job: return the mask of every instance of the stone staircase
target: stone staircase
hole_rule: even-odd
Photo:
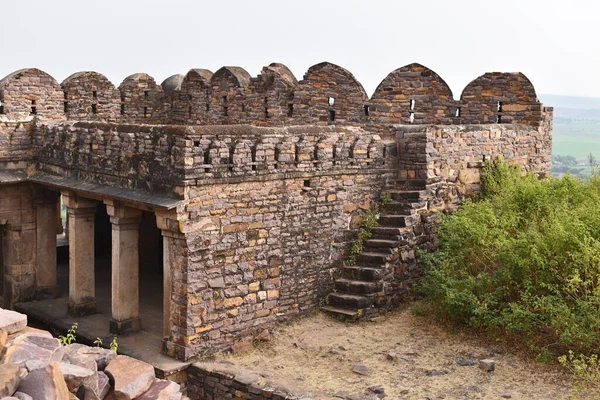
[[[379,220],[379,226],[372,229],[372,235],[370,239],[364,242],[362,253],[358,254],[354,265],[344,265],[341,276],[334,283],[334,291],[327,296],[325,304],[320,310],[343,319],[355,320],[360,318],[373,316],[379,313],[388,302],[389,290],[389,283],[394,281],[395,269],[403,263],[415,262],[402,256],[402,250],[411,248],[417,241],[420,218],[418,211],[427,207],[426,192],[422,190],[389,190],[393,201],[384,207],[383,214]]]

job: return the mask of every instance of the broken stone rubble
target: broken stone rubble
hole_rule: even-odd
[[[17,321],[27,321],[26,316],[14,312],[6,313],[0,308],[0,327],[8,327],[6,332],[0,329],[0,399],[17,399],[22,400],[51,399],[66,400],[78,398],[86,400],[102,400],[106,399],[129,400],[137,399],[148,400],[181,400],[182,397],[178,383],[155,378],[154,369],[150,364],[122,355],[116,355],[110,350],[77,344],[64,346],[48,332],[28,327]]]

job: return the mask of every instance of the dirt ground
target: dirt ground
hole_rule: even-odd
[[[505,349],[485,343],[464,333],[451,333],[430,317],[414,315],[409,308],[390,313],[384,322],[344,323],[320,313],[315,314],[278,328],[271,342],[256,345],[251,351],[240,355],[223,355],[214,361],[229,362],[249,368],[255,373],[305,395],[352,399],[478,399],[501,399],[505,398],[529,400],[580,399],[599,399],[600,397],[589,390],[583,391],[570,375],[556,367],[545,365],[530,358],[518,356]],[[495,371],[488,373],[478,367],[479,359],[494,359]],[[368,368],[368,375],[357,374],[352,370],[358,365]],[[388,353],[395,353],[396,360],[389,360]]]

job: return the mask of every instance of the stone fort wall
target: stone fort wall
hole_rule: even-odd
[[[26,181],[35,173],[180,200],[175,210],[156,212],[160,228],[174,233],[166,249],[171,263],[170,334],[164,351],[181,359],[225,349],[242,340],[247,340],[281,321],[314,309],[332,288],[360,222],[360,214],[391,189],[419,190],[419,213],[405,240],[421,244],[431,239],[433,211],[451,209],[478,187],[480,170],[485,160],[501,157],[543,177],[550,172],[552,110],[540,105],[532,85],[523,74],[488,73],[468,84],[459,101],[435,72],[415,63],[392,72],[369,98],[351,73],[328,62],[312,66],[300,82],[282,64],[270,64],[255,79],[239,67],[225,67],[214,73],[194,68],[185,76],[173,76],[159,86],[148,74],[134,74],[116,88],[98,72],[75,73],[61,84],[37,69],[19,71],[0,81],[0,214],[4,240],[20,244],[4,255],[5,289],[13,302],[32,299],[38,286],[36,243],[44,234],[35,214],[45,195],[41,185]],[[382,295],[396,298],[415,277],[402,255],[384,284]],[[24,172],[13,181],[3,181],[3,172]],[[400,255],[412,252],[408,247],[399,251]]]
[[[77,72],[66,79],[59,85],[51,76],[37,69],[24,69],[11,74],[0,81],[0,120],[27,120],[35,116],[48,120],[93,121],[148,124],[213,125],[248,124],[263,126],[306,125],[358,125],[388,133],[386,127],[392,124],[434,124],[451,125],[505,123],[520,123],[538,127],[543,112],[543,108],[530,81],[522,73],[487,73],[469,83],[458,100],[454,100],[451,90],[441,77],[433,71],[419,64],[411,64],[391,72],[380,84],[370,98],[362,86],[349,71],[336,65],[325,62],[311,67],[299,82],[283,64],[274,63],[264,68],[256,78],[240,67],[224,67],[213,73],[203,69],[192,69],[184,76],[175,74],[160,85],[148,74],[140,73],[129,76],[116,88],[106,77],[96,72]]]

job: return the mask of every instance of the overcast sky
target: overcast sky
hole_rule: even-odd
[[[21,68],[38,67],[61,81],[76,71],[93,70],[105,74],[116,86],[131,73],[147,72],[159,82],[176,73],[185,74],[190,68],[206,68],[215,71],[223,65],[242,66],[254,77],[264,65],[277,61],[286,64],[299,80],[311,65],[325,60],[349,69],[365,87],[369,96],[390,71],[412,62],[418,62],[431,68],[447,81],[457,99],[466,84],[487,71],[523,72],[530,78],[539,93],[600,97],[600,2],[589,0],[445,0],[304,0],[300,1],[272,0],[250,1],[236,0],[168,0],[99,0],[0,0],[0,77]]]

